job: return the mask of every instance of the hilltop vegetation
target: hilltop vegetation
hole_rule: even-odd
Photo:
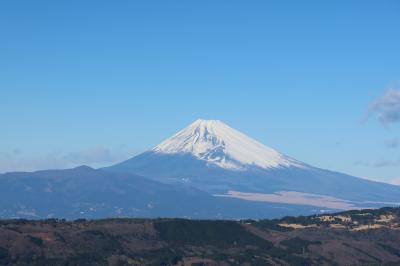
[[[384,208],[376,210],[364,210],[311,216],[289,217],[273,220],[246,220],[242,221],[165,219],[125,219],[79,220],[71,221],[52,219],[36,221],[22,220],[4,220],[0,222],[0,265],[216,265],[390,265],[400,265],[400,228],[399,224],[400,208]]]

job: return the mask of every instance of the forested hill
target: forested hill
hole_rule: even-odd
[[[36,221],[24,220],[4,220],[0,222],[0,265],[400,265],[400,208],[383,208],[374,210],[349,211],[335,214],[325,214],[303,217],[286,217],[281,219],[256,221],[252,220],[238,221],[167,219],[116,219],[67,221],[54,219]]]

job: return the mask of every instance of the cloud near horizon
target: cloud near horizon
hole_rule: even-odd
[[[392,160],[394,161],[386,160],[381,160],[373,162],[362,161],[358,161],[353,164],[357,166],[372,167],[395,167],[400,166],[400,160]]]
[[[396,179],[392,179],[390,182],[391,184],[400,186],[400,178],[394,178]]]
[[[369,110],[371,114],[376,115],[378,119],[382,124],[386,126],[390,124],[400,122],[400,90],[390,89],[385,92],[385,94],[380,97],[372,103]]]
[[[101,146],[92,147],[84,150],[73,152],[54,151],[49,153],[37,156],[28,155],[19,149],[14,149],[13,151],[0,153],[0,173],[18,171],[33,171],[47,169],[59,169],[75,167],[81,165],[87,165],[93,167],[101,167],[110,165],[122,161],[131,157],[139,152],[128,148],[124,145],[119,146],[119,147],[112,149]]]

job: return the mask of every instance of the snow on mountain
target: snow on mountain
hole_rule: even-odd
[[[375,182],[336,172],[318,168],[301,162],[287,156],[254,140],[242,133],[217,120],[197,120],[189,126],[150,150],[120,163],[106,168],[105,171],[124,173],[130,173],[146,177],[155,181],[168,184],[184,184],[208,193],[226,198],[232,198],[249,201],[264,202],[295,203],[301,205],[309,205],[311,199],[314,205],[327,207],[336,201],[340,202],[340,206],[347,208],[347,203],[355,207],[377,207],[389,204],[397,204],[400,194],[400,190],[398,186]]]
[[[224,123],[218,120],[205,120],[199,119],[170,138],[153,148],[152,152],[164,154],[190,154],[210,164],[214,164],[225,169],[236,170],[244,170],[251,166],[259,167],[264,169],[295,166],[304,168],[304,164],[285,155],[252,139],[244,134],[230,127]]]

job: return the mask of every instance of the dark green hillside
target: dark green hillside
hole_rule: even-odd
[[[36,221],[22,220],[0,220],[0,265],[300,265],[400,265],[400,233],[398,208],[383,208],[385,209],[353,211],[330,214],[296,217],[286,217],[281,219],[256,221],[252,220],[239,221],[167,219],[127,219],[81,220],[70,221],[54,219]]]

